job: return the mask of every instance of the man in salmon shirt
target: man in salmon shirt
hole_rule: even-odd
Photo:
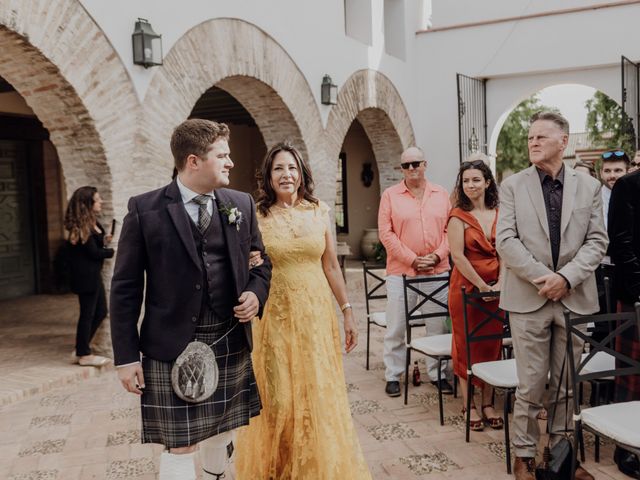
[[[445,228],[451,207],[448,192],[442,187],[428,181],[425,176],[427,163],[422,150],[416,147],[410,147],[401,155],[400,164],[404,178],[401,182],[385,190],[382,195],[378,217],[379,236],[387,252],[386,281],[388,302],[386,310],[387,326],[384,342],[384,355],[386,386],[385,391],[390,397],[401,396],[399,380],[406,367],[405,332],[406,328],[403,283],[402,275],[414,276],[446,276],[450,268],[448,259],[449,249]],[[441,382],[438,386],[438,361],[427,357],[427,368],[430,381],[444,393],[451,394],[453,390],[443,373]],[[447,333],[444,317],[427,319],[427,336]],[[430,311],[441,311],[441,307],[428,301],[419,311],[424,314]],[[442,285],[438,282],[422,283],[423,292],[429,293]],[[416,293],[408,292],[408,305],[411,310],[419,300]],[[448,289],[444,288],[434,298],[447,305]]]

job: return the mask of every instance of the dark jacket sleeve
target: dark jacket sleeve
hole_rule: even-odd
[[[249,279],[245,290],[255,293],[260,303],[258,317],[262,316],[269,292],[272,267],[271,261],[266,252],[258,226],[255,203],[249,194],[250,204],[249,215],[251,242],[250,247],[250,251],[260,251],[263,259],[263,264],[258,267],[251,268],[249,272]]]
[[[114,272],[111,285],[110,304],[110,316],[112,341],[114,353],[115,365],[121,365],[135,362],[140,360],[139,347],[139,335],[137,326],[142,306],[145,281],[144,276],[147,259],[145,247],[140,227],[139,216],[135,198],[131,198],[128,205],[128,212],[124,219],[118,247]]]
[[[638,185],[638,175],[621,177],[614,185],[609,205],[608,230],[610,241],[610,254],[615,265],[616,289],[622,295],[624,300],[631,302],[637,301],[640,294],[640,258],[638,254],[640,242],[640,237],[634,238],[640,229],[639,220],[638,202],[635,197],[639,194]]]
[[[112,258],[114,255],[114,248],[105,248],[98,245],[93,235],[87,240],[87,242],[80,247],[85,255],[86,255],[93,260],[101,261],[105,259]]]
[[[101,281],[101,273],[104,259],[113,257],[114,252],[112,248],[103,248],[99,235],[91,234],[85,243],[69,244],[70,280],[70,287],[73,292],[79,294],[95,292]]]

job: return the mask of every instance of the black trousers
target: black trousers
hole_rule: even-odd
[[[97,330],[101,323],[107,315],[107,307],[104,286],[100,279],[96,291],[88,293],[82,293],[78,294],[80,307],[80,314],[77,327],[76,340],[76,355],[80,356],[91,355],[90,343]]]

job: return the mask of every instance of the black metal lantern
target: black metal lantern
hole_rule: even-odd
[[[132,34],[133,56],[133,60],[134,64],[143,66],[146,68],[153,66],[162,65],[163,56],[162,51],[161,35],[156,34],[150,24],[146,19],[139,18],[135,25],[134,33]]]
[[[362,166],[361,179],[364,186],[368,188],[372,185],[375,175],[372,166],[372,162],[365,162]]]
[[[337,105],[337,95],[338,89],[337,85],[333,84],[330,75],[324,75],[321,87],[321,103],[325,105]]]
[[[471,136],[468,141],[468,148],[471,153],[478,152],[479,150],[479,140],[475,131],[475,128],[472,128],[472,131]]]

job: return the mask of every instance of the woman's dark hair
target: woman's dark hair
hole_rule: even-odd
[[[268,216],[271,207],[276,203],[277,199],[275,191],[271,183],[271,172],[273,163],[276,155],[281,152],[288,152],[293,156],[298,166],[300,174],[300,185],[297,192],[299,198],[306,200],[314,204],[318,205],[318,199],[313,196],[314,184],[311,171],[309,167],[298,150],[289,141],[284,141],[275,145],[268,151],[256,176],[258,186],[257,195],[257,207],[260,213],[264,216]]]
[[[74,245],[80,242],[84,244],[88,239],[96,222],[96,217],[93,209],[94,203],[94,197],[97,192],[97,188],[90,186],[83,186],[74,191],[68,204],[65,216],[64,223],[65,228],[69,231],[69,241]]]
[[[465,170],[475,169],[480,171],[485,179],[490,182],[485,191],[485,206],[490,209],[498,208],[499,200],[498,190],[492,173],[489,167],[484,161],[479,159],[479,160],[466,161],[461,164],[457,178],[454,197],[456,202],[454,206],[466,211],[470,211],[474,208],[471,201],[464,192],[463,187],[463,174]]]

